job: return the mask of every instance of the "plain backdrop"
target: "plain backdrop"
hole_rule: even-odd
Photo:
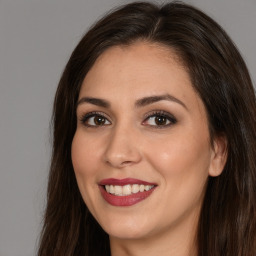
[[[45,204],[46,187],[50,155],[50,133],[49,126],[54,95],[61,73],[74,47],[90,25],[108,10],[118,5],[130,2],[123,0],[6,0],[0,0],[0,154],[0,256],[31,256],[36,254],[36,248],[40,230],[43,211]],[[256,81],[256,0],[188,0],[184,2],[193,4],[207,13],[223,26],[237,45],[244,57],[254,81]]]

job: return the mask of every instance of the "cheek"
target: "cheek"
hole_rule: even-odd
[[[77,177],[82,176],[90,177],[91,175],[95,173],[96,166],[99,161],[100,155],[100,149],[95,141],[97,140],[90,140],[90,139],[83,136],[82,132],[78,131],[77,131],[73,139],[71,151],[71,156],[74,170]]]
[[[96,179],[99,168],[99,160],[100,154],[98,146],[93,142],[96,140],[91,140],[84,136],[83,132],[78,130],[75,135],[72,142],[71,155],[73,167],[79,189],[84,201],[89,209],[94,212],[95,190],[98,190],[98,185],[97,187]]]
[[[193,137],[185,136],[186,139],[176,136],[178,137],[172,139],[166,146],[156,145],[151,153],[151,164],[162,176],[163,194],[170,195],[167,197],[163,197],[161,205],[168,205],[164,211],[169,212],[173,212],[174,207],[176,210],[175,216],[181,215],[181,216],[187,212],[200,206],[203,199],[206,183],[208,179],[208,172],[210,161],[210,154],[209,145],[206,140],[198,140]]]
[[[162,141],[156,140],[151,142],[151,147],[147,146],[147,155],[148,161],[150,161],[152,166],[161,173],[166,183],[172,183],[173,187],[182,186],[199,186],[204,184],[208,176],[208,170],[210,165],[211,155],[211,149],[208,137],[208,133],[200,133],[196,134],[191,132],[184,133],[184,129],[181,133],[176,132],[174,136],[170,135]]]
[[[71,153],[72,162],[77,182],[79,189],[84,201],[88,207],[92,208],[93,203],[92,200],[96,194],[92,192],[98,189],[96,181],[97,170],[99,169],[98,165],[99,161],[99,158],[97,145],[84,136],[82,132],[78,130],[75,134],[72,144]]]

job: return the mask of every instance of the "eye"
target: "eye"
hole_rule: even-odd
[[[86,115],[82,116],[81,121],[83,124],[89,127],[94,127],[110,125],[112,123],[103,115],[105,114],[94,112],[90,112],[92,113],[84,114]]]
[[[150,113],[143,122],[144,125],[152,126],[156,126],[158,128],[163,128],[167,126],[169,126],[176,123],[177,121],[172,115],[164,111],[160,111],[158,112]]]

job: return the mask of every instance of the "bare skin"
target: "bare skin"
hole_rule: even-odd
[[[197,255],[196,238],[198,220],[208,177],[221,175],[226,159],[225,150],[226,144],[224,138],[214,138],[213,147],[210,142],[210,138],[206,112],[204,105],[192,86],[188,73],[171,50],[153,43],[137,42],[129,46],[119,46],[110,48],[100,56],[85,78],[79,96],[79,102],[77,110],[77,128],[72,145],[72,161],[79,188],[87,207],[104,230],[109,234],[112,256],[160,255],[165,256],[190,256]],[[114,206],[110,204],[103,198],[99,188],[100,181],[109,178],[121,179],[128,178],[138,179],[155,184],[155,188],[149,197],[131,206]]]

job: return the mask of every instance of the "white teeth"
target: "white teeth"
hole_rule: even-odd
[[[123,194],[122,187],[123,186],[114,186],[115,195],[120,195],[121,196]]]
[[[123,195],[130,195],[132,192],[131,185],[127,185],[123,186]]]
[[[112,185],[110,185],[110,189],[109,193],[114,194],[115,192],[114,186]]]
[[[134,184],[133,186],[132,184],[132,193],[138,193],[140,191],[139,186],[138,184]]]
[[[148,191],[154,187],[154,185],[143,185],[135,184],[131,185],[130,184],[122,186],[116,185],[105,185],[105,188],[108,193],[120,196],[125,196],[133,194],[140,192]]]
[[[146,191],[150,190],[150,186],[148,185],[146,185],[145,188]]]

